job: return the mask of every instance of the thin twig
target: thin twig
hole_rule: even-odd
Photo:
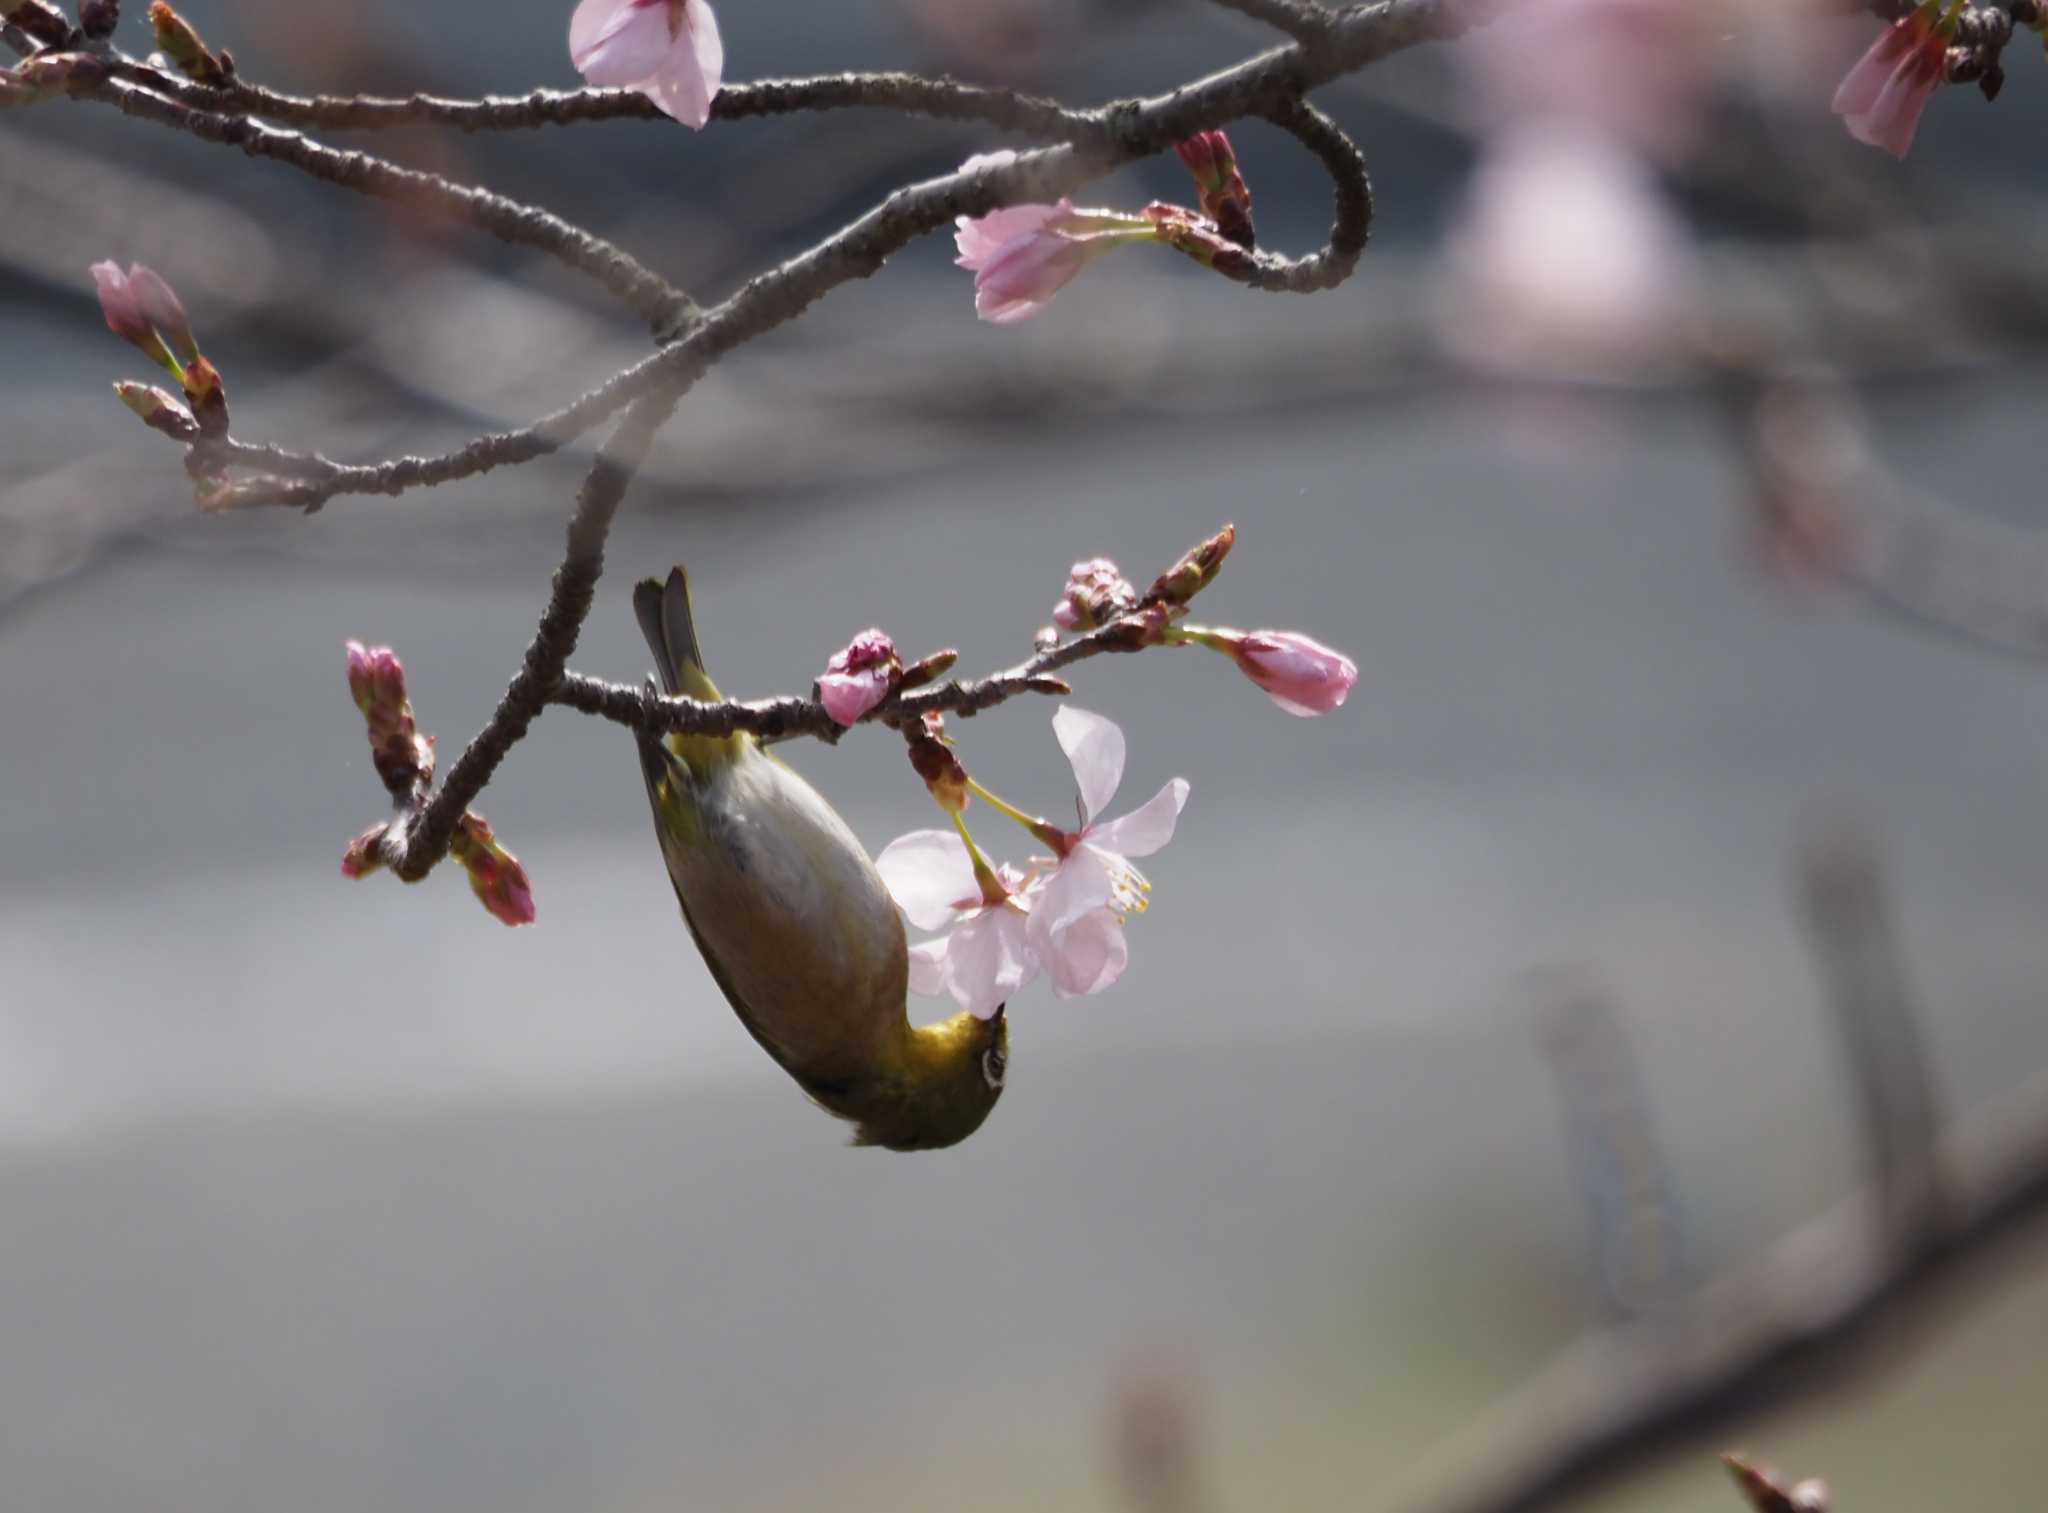
[[[279,130],[248,118],[198,110],[118,78],[78,93],[79,98],[106,100],[127,115],[186,132],[204,141],[237,147],[246,154],[287,164],[317,179],[409,207],[428,210],[480,229],[510,244],[533,248],[592,278],[660,333],[673,331],[690,317],[695,307],[686,294],[615,245],[551,213],[485,189],[462,185],[431,173],[401,167],[365,153],[330,148],[296,132]]]
[[[690,699],[651,696],[644,688],[610,683],[574,673],[564,673],[550,700],[640,731],[724,736],[744,731],[771,742],[805,735],[835,742],[844,732],[818,701],[791,696],[712,703]],[[1097,655],[1133,650],[1127,630],[1113,623],[1038,654],[1023,663],[979,679],[949,682],[893,696],[862,716],[860,721],[912,728],[930,712],[970,717],[1025,694],[1060,696],[1070,691],[1054,672]]]
[[[419,880],[444,856],[460,819],[488,782],[501,761],[546,706],[578,639],[603,568],[605,543],[612,520],[657,431],[672,412],[678,396],[665,392],[647,396],[630,409],[586,476],[568,526],[566,553],[554,576],[550,597],[522,664],[485,727],[470,741],[430,801],[418,813],[392,826],[380,848],[382,860],[405,881]]]

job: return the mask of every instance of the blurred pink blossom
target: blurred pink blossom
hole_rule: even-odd
[[[643,92],[664,112],[688,127],[700,129],[708,122],[712,101],[721,84],[724,52],[716,18],[707,0],[581,0],[572,18],[568,39],[574,66],[593,86],[627,88]]]
[[[1479,366],[1511,373],[1580,379],[1631,379],[1672,365],[1686,355],[1695,272],[1691,238],[1669,207],[1638,156],[1605,136],[1556,126],[1497,136],[1480,162],[1447,240],[1437,316],[1452,351]]]
[[[1909,151],[1926,104],[1943,80],[1945,53],[1957,23],[1942,16],[1937,0],[1930,1],[1885,29],[1844,77],[1834,96],[1831,107],[1858,141],[1885,149],[1901,160]]]
[[[1693,0],[1526,0],[1471,36],[1461,53],[1496,124],[1511,132],[1536,119],[1565,123],[1636,148],[1665,154],[1685,149],[1700,131],[1718,37],[1714,10]]]
[[[828,715],[840,726],[850,726],[886,698],[901,676],[902,664],[895,645],[885,631],[872,628],[857,635],[848,646],[829,658],[827,670],[818,680],[820,699]]]

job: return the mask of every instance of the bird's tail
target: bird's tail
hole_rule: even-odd
[[[723,697],[705,669],[694,623],[686,571],[678,564],[664,580],[646,579],[635,585],[633,600],[636,617],[654,656],[662,688],[670,696],[683,695],[697,700],[716,701]],[[699,780],[731,761],[750,743],[746,736],[671,735],[665,742],[643,733],[640,741],[643,770],[659,814],[664,781],[678,765]]]
[[[649,578],[636,584],[633,599],[636,616],[656,661],[658,674],[666,693],[710,701],[722,698],[704,667],[693,618],[686,570],[680,565],[673,567],[665,582]]]

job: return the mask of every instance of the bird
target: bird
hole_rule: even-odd
[[[660,847],[686,924],[713,977],[746,1030],[816,1104],[853,1125],[852,1144],[901,1151],[935,1150],[957,1144],[979,1129],[1002,1094],[1008,1063],[1008,1027],[1001,1007],[985,1020],[965,1011],[936,1023],[913,1026],[908,1015],[909,960],[903,922],[877,869],[849,826],[817,790],[751,735],[658,734],[638,731],[639,754]],[[677,565],[664,581],[648,578],[634,586],[633,607],[666,693],[710,702],[723,697],[704,667],[685,568]]]

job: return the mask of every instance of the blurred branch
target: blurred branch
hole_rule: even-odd
[[[1864,1360],[1859,1353],[1884,1324],[1900,1322],[1963,1262],[2048,1208],[2048,1073],[1981,1107],[1937,1135],[1876,848],[1859,828],[1839,822],[1802,842],[1801,870],[1816,947],[1835,990],[1839,1027],[1851,1056],[1878,1171],[1868,1185],[1735,1269],[1661,1311],[1585,1335],[1435,1455],[1422,1494],[1400,1505],[1420,1513],[1495,1513],[1534,1508],[1601,1482],[1684,1440],[1723,1429],[1732,1418],[1792,1393],[1826,1390]]]
[[[1723,1431],[1735,1417],[1788,1394],[1825,1390],[1860,1363],[1858,1348],[1884,1323],[1903,1323],[1970,1259],[2048,1210],[2048,1076],[2042,1076],[1958,1120],[1938,1141],[1934,1155],[1950,1180],[1952,1201],[1919,1247],[1903,1253],[1889,1241],[1889,1194],[1877,1183],[1801,1225],[1726,1279],[1705,1286],[1671,1311],[1599,1330],[1568,1347],[1512,1394],[1432,1454],[1417,1478],[1424,1490],[1395,1504],[1411,1513],[1497,1513],[1533,1509],[1599,1484],[1691,1438]]]
[[[1736,443],[1750,476],[1749,510],[1759,544],[1770,561],[1841,582],[1909,624],[1983,647],[2033,659],[2048,658],[2048,536],[1972,515],[1912,490],[1879,462],[1865,442],[1858,403],[1847,387],[1826,382],[1749,380],[1738,385]]]
[[[1649,1092],[1640,1062],[1617,1006],[1606,992],[1575,974],[1551,973],[1538,984],[1538,1043],[1556,1084],[1573,1171],[1586,1206],[1592,1240],[1592,1260],[1602,1304],[1612,1317],[1623,1318],[1668,1305],[1681,1289],[1683,1255],[1673,1183],[1654,1132]]]
[[[1861,812],[1840,809],[1808,824],[1798,846],[1799,890],[1814,954],[1826,984],[1836,1029],[1851,1076],[1872,1177],[1885,1196],[1893,1244],[1908,1252],[1940,1229],[1941,1185],[1929,1157],[1937,1121],[1936,1101],[1899,942],[1889,887],[1872,826]]]

